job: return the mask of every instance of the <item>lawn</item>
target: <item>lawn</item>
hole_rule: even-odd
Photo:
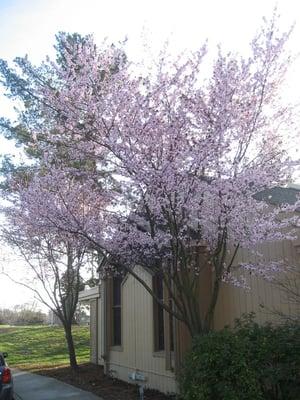
[[[138,396],[138,390],[135,385],[120,381],[104,375],[103,367],[89,363],[89,327],[83,327],[73,326],[73,333],[77,355],[77,360],[80,365],[78,371],[74,372],[69,366],[67,351],[63,328],[55,326],[16,326],[0,325],[0,351],[7,351],[9,355],[8,360],[10,366],[33,371],[42,375],[49,376],[91,392],[108,400],[135,400]],[[147,390],[145,395],[148,400],[173,400],[173,398],[154,391]]]
[[[0,351],[4,351],[8,352],[8,361],[10,366],[25,369],[29,369],[33,370],[48,367],[59,367],[68,365],[68,355],[63,328],[56,326],[14,326],[0,325]],[[85,327],[73,326],[73,333],[78,363],[84,363],[89,361],[89,327]]]

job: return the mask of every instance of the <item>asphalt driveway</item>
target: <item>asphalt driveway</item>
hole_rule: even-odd
[[[67,399],[78,400],[104,400],[99,397],[75,387],[64,383],[55,379],[22,371],[15,370],[13,373],[14,382],[15,400],[63,400]]]

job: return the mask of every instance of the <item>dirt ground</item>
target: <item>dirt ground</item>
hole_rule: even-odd
[[[42,369],[36,372],[40,374],[52,377],[95,394],[103,398],[103,400],[139,400],[138,387],[135,385],[126,383],[121,381],[104,375],[103,367],[88,363],[86,364],[81,364],[77,373],[73,371],[68,367],[64,367],[49,369]],[[174,400],[174,396],[167,396],[154,390],[145,390],[144,400]]]

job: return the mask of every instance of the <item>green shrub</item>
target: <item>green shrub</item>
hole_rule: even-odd
[[[271,326],[273,325],[260,326],[253,322],[252,316],[238,320],[234,330],[227,329],[217,332],[212,332],[206,335],[199,336],[194,339],[192,350],[187,354],[179,379],[182,400],[300,400],[300,325]]]
[[[274,326],[270,324],[261,327],[250,318],[245,318],[237,321],[236,330],[241,339],[248,343],[252,366],[257,372],[258,380],[265,400],[300,400],[300,325],[295,323]]]

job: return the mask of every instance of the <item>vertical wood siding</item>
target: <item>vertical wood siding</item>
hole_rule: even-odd
[[[235,318],[240,318],[243,313],[255,312],[255,318],[257,322],[262,324],[268,321],[273,322],[277,322],[279,317],[279,313],[293,318],[300,313],[299,305],[291,304],[286,295],[278,286],[271,283],[260,277],[248,274],[246,279],[251,289],[247,290],[242,288],[238,288],[228,284],[222,284],[214,318],[214,329],[220,329],[226,325],[233,326]],[[263,254],[265,260],[280,260],[284,259],[288,265],[300,269],[300,256],[297,250],[297,242],[287,241],[272,243],[265,243],[258,247],[259,252]],[[254,258],[252,254],[246,250],[241,250],[239,253],[235,263],[246,262]],[[287,272],[282,274],[278,275],[277,279],[283,280],[288,278],[292,280],[299,279],[300,274],[293,272]],[[300,281],[297,286],[300,288]]]
[[[105,357],[105,334],[104,327],[105,329],[104,316],[104,306],[103,295],[101,291],[101,297],[97,299],[98,303],[97,325],[98,333],[98,338],[97,342],[98,350],[98,360],[97,364],[102,365],[104,365],[105,361],[104,359]],[[103,290],[103,284],[101,289]]]
[[[154,353],[154,346],[153,307],[153,300],[150,294],[148,294],[139,282],[135,280],[132,276],[128,275],[122,283],[122,345],[119,347],[111,347],[110,352],[110,370],[112,375],[122,380],[129,381],[128,374],[135,371],[139,371],[144,374],[147,380],[144,386],[154,388],[164,392],[176,392],[176,387],[174,373],[166,369],[166,361],[164,353]],[[152,282],[152,278],[150,274],[136,266],[135,271],[151,286]]]

